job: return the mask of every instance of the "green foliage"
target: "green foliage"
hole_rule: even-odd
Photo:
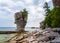
[[[52,14],[48,13],[48,17],[47,15],[45,19],[45,24],[48,24],[49,27],[51,27],[52,16],[51,18]]]
[[[24,8],[22,12],[23,14],[23,19],[26,26],[27,21],[28,11],[25,9]]]
[[[45,2],[45,4],[43,8],[45,8],[46,16],[47,16],[50,11],[49,7],[47,2]]]
[[[45,20],[41,22],[40,26],[42,29],[45,29],[46,26],[46,23],[47,21],[50,21],[49,18],[48,18],[49,16],[48,16],[48,13],[50,13],[50,10],[47,2],[46,1],[43,8],[45,9],[46,15],[45,16],[46,16]],[[41,24],[43,24],[42,26]],[[49,22],[48,23],[49,24]],[[47,16],[48,16],[48,17]]]
[[[23,9],[23,14],[24,18],[27,17],[28,11],[25,10],[27,9]]]
[[[54,9],[50,11],[50,14],[49,12],[47,17],[46,15],[45,22],[49,27],[55,27],[53,28],[58,27],[60,27],[60,7],[55,7]]]

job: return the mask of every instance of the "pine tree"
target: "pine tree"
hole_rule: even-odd
[[[45,4],[43,8],[45,8],[46,16],[47,16],[50,11],[49,7],[47,2],[45,2]]]

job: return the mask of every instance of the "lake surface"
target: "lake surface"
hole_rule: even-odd
[[[9,35],[11,34],[0,34],[0,43],[5,43],[6,39],[11,36]]]
[[[0,34],[0,43],[5,43],[6,39],[12,36],[10,35],[12,34]],[[0,27],[0,31],[15,31],[16,29],[16,27]]]
[[[15,31],[16,29],[16,27],[0,27],[0,31]]]

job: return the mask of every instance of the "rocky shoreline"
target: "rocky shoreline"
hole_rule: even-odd
[[[18,35],[13,38],[9,41],[6,42],[13,43],[60,43],[60,34],[57,32],[52,31],[52,29],[45,29],[41,31],[39,31],[37,30],[32,32],[28,32],[24,34]],[[8,40],[9,40],[9,39],[8,38]]]

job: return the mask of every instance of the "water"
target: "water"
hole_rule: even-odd
[[[12,34],[0,34],[0,43],[5,43],[6,39],[12,36],[10,35]],[[0,31],[15,31],[16,29],[16,27],[0,27]]]
[[[15,27],[0,27],[0,31],[14,31],[18,28]],[[31,28],[33,27],[26,27],[25,30],[30,31],[35,31],[33,30],[39,29],[39,27]]]
[[[0,43],[4,43],[7,39],[9,36],[10,38],[10,34],[0,34]]]
[[[32,27],[34,28],[30,27],[26,27],[25,29],[26,31],[30,31],[31,32],[35,30],[39,30],[41,28],[37,27]]]
[[[0,34],[0,43],[5,43],[6,39],[12,36],[13,35],[15,34]],[[0,27],[0,31],[15,31],[16,29],[16,27]],[[39,28],[33,28],[27,27],[29,28],[25,28],[25,30],[30,31],[30,32],[35,30]]]
[[[0,31],[15,31],[16,29],[16,27],[0,27]]]

